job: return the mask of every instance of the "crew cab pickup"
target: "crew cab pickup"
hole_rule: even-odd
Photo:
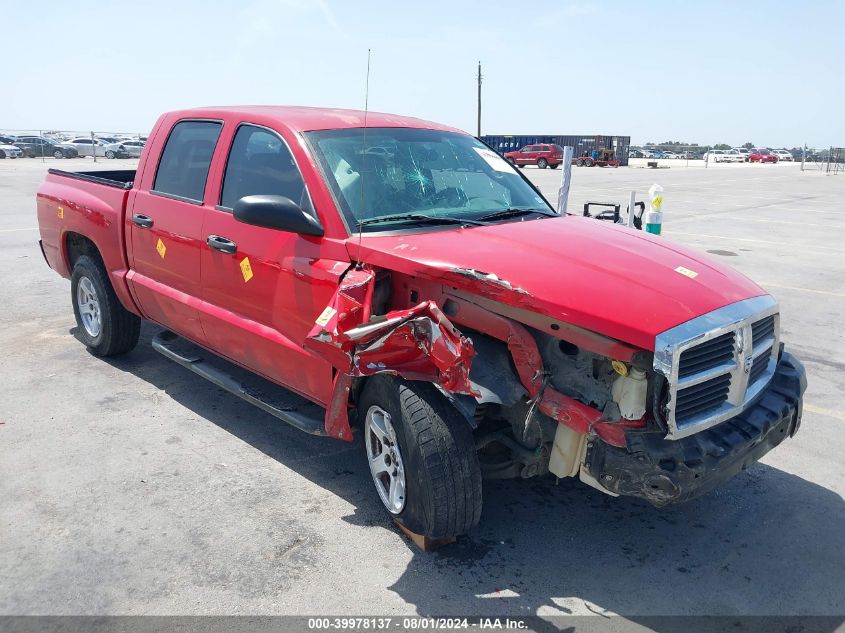
[[[605,494],[636,496],[659,506],[693,498],[742,471],[799,429],[806,378],[802,363],[783,349],[778,303],[760,287],[723,264],[659,237],[588,218],[559,215],[517,168],[471,136],[439,124],[387,114],[316,108],[259,106],[195,109],[164,114],[155,125],[136,170],[65,172],[52,169],[36,195],[41,244],[48,265],[70,281],[78,336],[96,356],[127,353],[137,344],[142,318],[159,325],[152,345],[165,356],[306,432],[351,441],[356,427],[377,494],[391,516],[412,531],[437,539],[465,533],[480,520],[483,478],[554,476],[577,478]],[[303,406],[278,406],[279,394],[297,393]]]

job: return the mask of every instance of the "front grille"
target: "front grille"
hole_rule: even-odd
[[[681,378],[717,367],[733,360],[734,356],[734,344],[735,336],[734,332],[729,332],[681,352],[678,377]]]
[[[682,426],[684,422],[697,417],[720,407],[727,399],[731,382],[731,374],[723,374],[709,380],[678,390],[675,405],[675,417],[678,425]]]
[[[752,341],[754,346],[756,347],[764,341],[774,335],[775,323],[775,316],[771,315],[752,324]]]
[[[773,373],[770,369],[779,346],[779,321],[777,305],[770,296],[760,296],[725,306],[668,330],[657,337],[655,347],[654,368],[667,379],[667,388],[664,409],[669,439],[679,439],[706,429],[737,415],[755,400],[768,383]]]
[[[754,359],[752,367],[749,374],[749,384],[753,384],[763,375],[767,368],[772,354],[772,349],[769,348]]]

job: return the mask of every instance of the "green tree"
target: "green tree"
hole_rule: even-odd
[[[742,145],[743,148],[749,149],[749,150],[754,148],[754,144],[750,142],[747,142]]]
[[[733,148],[730,145],[722,143],[721,143],[714,145],[714,149],[721,150],[729,150]]]

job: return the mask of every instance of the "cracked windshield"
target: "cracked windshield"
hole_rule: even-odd
[[[553,214],[552,210],[541,196],[500,156],[475,139],[464,135],[434,130],[399,128],[354,128],[311,132],[307,134],[327,176],[350,230],[378,231],[397,225],[410,225],[422,223],[457,223],[476,224],[512,215]]]

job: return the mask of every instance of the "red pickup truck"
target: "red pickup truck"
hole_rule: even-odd
[[[606,494],[637,496],[658,506],[689,499],[736,475],[799,428],[806,379],[802,364],[782,348],[778,304],[764,290],[723,264],[658,237],[587,218],[559,215],[514,166],[471,136],[442,125],[394,115],[296,107],[231,107],[186,110],[163,115],[156,123],[136,171],[50,172],[36,196],[42,249],[48,265],[69,280],[79,336],[95,355],[128,353],[137,343],[142,318],[165,328],[152,341],[159,352],[303,431],[351,441],[357,427],[375,488],[389,514],[414,532],[437,538],[463,534],[480,520],[483,478],[554,476],[577,478]],[[281,393],[301,395],[301,407],[278,406]]]

